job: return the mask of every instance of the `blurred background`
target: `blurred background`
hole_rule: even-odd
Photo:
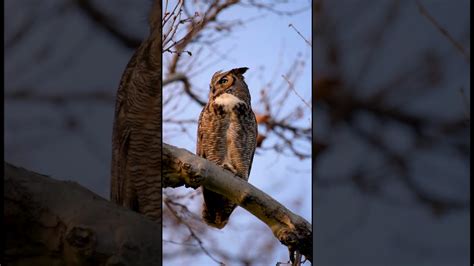
[[[122,74],[134,50],[148,34],[148,13],[152,2],[147,0],[137,1],[116,0],[112,5],[106,0],[78,0],[18,1],[6,0],[5,5],[5,93],[5,161],[58,179],[75,181],[107,199],[109,194],[112,122],[116,91]],[[207,101],[209,82],[213,72],[239,67],[250,67],[245,75],[252,97],[252,106],[259,120],[259,144],[253,164],[250,182],[277,200],[295,213],[311,221],[311,54],[311,1],[294,1],[176,1],[163,1],[163,107],[163,139],[167,143],[195,152],[197,120],[203,104]],[[202,201],[200,191],[180,188],[164,190],[163,249],[164,265],[217,265],[220,261],[230,265],[272,265],[288,262],[288,249],[277,241],[267,226],[241,208],[235,210],[228,225],[222,230],[216,230],[204,225],[200,219]],[[185,42],[179,42],[196,24],[205,21],[204,25]]]
[[[314,207],[315,265],[469,265],[470,231],[470,25],[470,0],[453,1],[441,0],[406,1],[386,0],[378,1],[320,0],[313,3],[313,36],[314,41],[313,70],[313,158],[315,202]]]

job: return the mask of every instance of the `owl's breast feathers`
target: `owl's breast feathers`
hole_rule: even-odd
[[[161,221],[161,160],[160,156],[162,147],[161,134],[161,89],[157,85],[162,76],[158,70],[161,64],[161,57],[153,56],[161,47],[160,38],[155,39],[151,38],[142,43],[130,60],[122,77],[117,94],[112,141],[111,188],[110,192],[111,200],[120,205],[141,213],[159,222]]]
[[[203,110],[200,117],[198,132],[198,137],[197,154],[224,167],[247,181],[250,171],[256,146],[257,126],[254,113],[248,104],[234,95],[227,93],[223,93],[211,100]]]

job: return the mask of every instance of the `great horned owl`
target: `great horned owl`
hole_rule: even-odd
[[[152,9],[150,20],[150,35],[140,46],[130,60],[122,77],[117,94],[115,110],[115,118],[113,127],[111,181],[110,197],[113,202],[143,214],[158,222],[161,222],[161,151],[162,147],[161,136],[161,56],[162,50],[160,21],[155,17],[161,14],[160,2],[156,0]]]
[[[197,143],[197,155],[216,163],[244,180],[248,180],[256,147],[257,127],[256,119],[251,107],[251,96],[243,75],[249,68],[243,67],[224,72],[217,72],[212,76],[208,103],[203,109],[199,117]],[[223,196],[203,188],[204,203],[202,215],[205,222],[210,225],[220,229],[225,226],[232,212],[236,208],[236,204],[227,199]]]

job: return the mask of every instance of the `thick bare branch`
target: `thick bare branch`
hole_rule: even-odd
[[[298,251],[305,256],[308,260],[312,261],[312,231],[311,224],[301,217],[293,213],[284,206],[259,189],[248,183],[234,176],[229,172],[213,163],[195,155],[184,149],[181,149],[167,144],[163,144],[163,174],[162,178],[164,187],[176,187],[183,186],[195,188],[203,186],[217,193],[224,195],[244,208],[266,224],[272,231],[274,235],[280,242],[288,247],[291,253]]]
[[[102,198],[74,182],[66,181],[60,181],[5,163],[4,182],[4,225],[6,229],[6,245],[4,258],[7,265],[21,265],[158,265],[161,261],[161,226],[142,215],[118,206]]]

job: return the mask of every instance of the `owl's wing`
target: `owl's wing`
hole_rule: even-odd
[[[252,152],[250,157],[250,161],[248,173],[247,177],[251,176],[250,175],[251,169],[253,162],[253,160],[255,153],[257,142],[256,142],[258,134],[258,126],[256,118],[254,113],[251,109],[250,112],[250,123],[254,124],[252,126],[254,129],[253,137],[251,140],[251,147],[253,147]]]
[[[114,202],[122,205],[124,200],[124,183],[126,182],[127,174],[127,163],[129,140],[131,131],[129,127],[125,124],[125,115],[122,97],[117,97],[116,112],[114,124],[113,137],[113,148],[112,169],[111,173],[112,175],[111,182],[110,199]]]
[[[206,105],[201,112],[198,121],[197,140],[196,151],[196,155],[203,157],[202,145],[203,131],[201,124],[202,124],[203,115],[207,107],[207,105]]]
[[[126,182],[127,174],[127,166],[128,148],[130,132],[129,130],[125,130],[122,137],[119,141],[118,146],[119,146],[117,150],[114,150],[115,155],[113,163],[113,171],[114,173],[112,177],[111,194],[111,198],[115,203],[123,204],[125,191],[124,190],[124,183]]]

